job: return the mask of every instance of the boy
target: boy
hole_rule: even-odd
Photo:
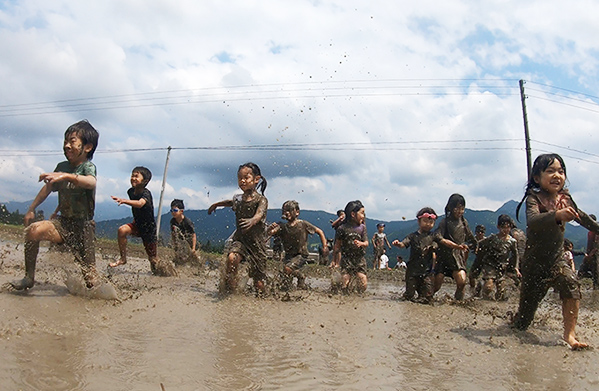
[[[470,286],[474,287],[476,279],[481,272],[483,281],[482,292],[484,298],[491,299],[494,288],[496,289],[495,300],[505,300],[505,278],[510,271],[519,277],[518,263],[519,261],[517,243],[516,239],[510,236],[510,231],[515,225],[513,221],[508,215],[503,214],[498,217],[497,227],[499,232],[484,239],[479,243],[479,250],[470,273]]]
[[[96,176],[96,166],[91,162],[98,143],[99,135],[95,128],[85,119],[70,126],[64,134],[63,152],[67,160],[58,164],[53,173],[43,173],[38,178],[45,183],[37,195],[24,217],[25,233],[25,267],[26,275],[22,280],[11,282],[12,289],[21,290],[32,288],[35,282],[35,270],[40,240],[46,240],[58,244],[65,243],[75,256],[82,269],[84,279],[88,288],[98,284],[96,267],[94,242],[95,236],[95,223],[93,219],[95,204]],[[48,196],[53,191],[58,191],[58,215],[54,219],[34,222],[35,210]]]
[[[283,219],[287,220],[287,223],[274,223],[269,226],[268,231],[268,235],[275,235],[280,237],[285,252],[284,267],[283,272],[285,279],[283,283],[283,288],[288,288],[292,283],[293,276],[297,278],[297,285],[298,289],[306,289],[305,277],[300,270],[306,263],[309,254],[307,246],[308,235],[316,233],[320,238],[322,245],[323,253],[328,254],[328,250],[327,241],[323,231],[317,227],[306,221],[298,219],[300,212],[299,204],[296,200],[285,201],[282,207],[282,215]]]
[[[132,187],[127,192],[130,199],[125,199],[114,196],[110,196],[119,206],[123,204],[131,206],[134,219],[132,223],[125,224],[119,227],[118,232],[118,242],[120,254],[120,259],[109,264],[110,267],[116,267],[127,263],[127,237],[132,236],[141,237],[142,241],[150,262],[152,273],[161,276],[171,276],[177,274],[171,262],[160,262],[157,257],[157,248],[156,225],[154,217],[153,199],[151,193],[146,187],[152,176],[150,170],[145,167],[139,166],[132,170],[130,181]]]
[[[174,264],[193,263],[198,263],[197,253],[196,255],[197,238],[192,221],[184,215],[184,202],[180,199],[174,199],[171,203],[171,208],[170,210],[172,217],[170,221],[171,233],[171,242],[175,253]]]
[[[410,256],[407,265],[405,278],[406,284],[406,289],[404,295],[405,300],[416,301],[426,303],[431,303],[433,298],[433,273],[436,250],[440,244],[453,249],[466,249],[467,245],[458,245],[451,241],[442,237],[439,231],[432,232],[437,216],[435,210],[429,207],[425,207],[417,212],[418,230],[408,235],[403,241],[395,240],[391,243],[395,246],[401,248],[406,248],[410,247]],[[418,295],[417,301],[415,295],[416,291]]]
[[[372,239],[374,256],[373,268],[377,269],[379,265],[381,256],[385,250],[385,243],[389,249],[391,247],[385,233],[384,234],[385,224],[383,223],[377,223],[377,232],[373,235]]]
[[[379,260],[379,262],[378,269],[383,270],[391,270],[389,267],[389,259],[387,255],[386,254],[386,249],[383,248],[383,252],[380,257]]]

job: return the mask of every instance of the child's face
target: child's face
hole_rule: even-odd
[[[423,232],[430,232],[434,226],[436,220],[430,217],[422,217],[418,219],[418,221],[419,229]]]
[[[566,251],[572,251],[573,247],[573,244],[564,244],[564,247]]]
[[[176,207],[172,207],[170,211],[173,217],[176,218],[183,215],[184,210]]]
[[[132,187],[137,188],[141,186],[143,187],[145,185],[144,180],[144,178],[142,174],[136,171],[135,171],[131,173],[130,182]]]
[[[453,210],[452,208],[451,214],[454,219],[460,219],[464,214],[465,210],[465,206],[461,205],[458,205],[460,206],[456,206]]]
[[[541,188],[542,189],[551,194],[556,194],[564,188],[566,177],[564,170],[561,165],[558,159],[555,159],[552,164],[547,167],[540,175],[534,177],[535,182],[538,183]]]
[[[284,208],[282,211],[282,218],[290,222],[296,220],[300,213],[298,209],[292,208]]]
[[[93,148],[91,144],[83,145],[83,142],[79,135],[75,132],[74,132],[67,135],[64,140],[63,146],[63,150],[64,154],[67,159],[71,164],[76,163],[81,163],[87,159],[87,155],[91,150]]]
[[[242,167],[238,172],[238,185],[241,190],[245,192],[255,189],[260,180],[261,176],[255,176],[251,168],[247,167]]]
[[[355,212],[351,212],[352,221],[357,224],[363,224],[365,221],[365,208],[362,208]]]
[[[475,236],[476,239],[480,241],[481,240],[484,238],[485,234],[485,232],[483,231],[476,231]]]
[[[384,226],[378,226],[377,228],[379,233],[383,233],[385,228]]]
[[[499,232],[499,236],[504,237],[508,236],[511,230],[512,226],[509,224],[504,224],[497,227]]]

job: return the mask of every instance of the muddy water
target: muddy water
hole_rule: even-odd
[[[506,312],[515,309],[515,300],[498,303],[477,300],[455,305],[441,294],[433,307],[398,300],[404,287],[391,282],[372,281],[365,296],[329,295],[325,289],[327,281],[312,281],[313,291],[293,292],[287,297],[256,298],[250,295],[238,295],[222,299],[217,296],[216,275],[182,268],[180,278],[158,278],[149,275],[147,261],[133,260],[121,269],[108,271],[104,260],[99,261],[101,270],[108,274],[122,301],[95,300],[70,294],[64,283],[65,277],[77,273],[68,256],[44,253],[40,260],[37,286],[25,294],[0,292],[0,390],[160,390],[162,384],[166,390],[287,389],[291,390],[326,389],[478,390],[484,387],[495,390],[591,390],[599,388],[599,350],[572,352],[559,343],[562,327],[558,299],[549,293],[530,332],[514,333],[507,327]],[[599,347],[598,320],[599,298],[588,291],[582,304],[579,333],[584,340]],[[22,275],[21,252],[3,252],[0,284]],[[446,283],[447,293],[454,286]]]

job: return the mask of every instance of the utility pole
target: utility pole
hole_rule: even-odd
[[[519,82],[521,99],[523,114],[524,126],[525,136],[525,140],[527,163],[527,177],[529,181],[530,179],[532,162],[531,159],[531,152],[529,131],[528,124],[526,105],[525,101],[526,97],[524,91],[524,85],[525,81],[521,79]]]
[[[166,181],[168,169],[169,160],[172,147],[170,145],[167,149],[167,155],[165,165],[160,196],[158,209],[157,226],[157,231],[156,233],[158,241],[160,237],[160,231],[161,219],[163,200]]]

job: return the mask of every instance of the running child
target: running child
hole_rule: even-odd
[[[284,274],[283,288],[288,289],[292,283],[293,276],[297,278],[297,285],[298,289],[306,289],[305,276],[301,272],[301,268],[306,264],[309,254],[307,246],[308,239],[308,235],[317,234],[321,240],[323,256],[328,256],[328,252],[327,241],[323,231],[309,222],[299,219],[300,210],[299,203],[294,200],[289,200],[284,203],[282,207],[282,215],[283,219],[287,220],[287,223],[274,223],[269,226],[268,231],[268,235],[279,237],[285,253],[283,274]]]
[[[417,212],[418,230],[410,234],[401,241],[397,240],[392,241],[392,245],[401,248],[410,248],[410,253],[405,276],[406,286],[404,297],[407,300],[428,303],[432,302],[433,294],[433,267],[437,250],[441,245],[454,249],[466,249],[466,245],[458,245],[451,241],[442,237],[438,231],[432,232],[437,217],[436,212],[431,207],[425,207]],[[418,293],[418,298],[416,299],[416,293]]]
[[[184,202],[180,199],[174,199],[171,203],[171,208],[170,210],[172,217],[170,221],[171,233],[171,243],[175,253],[174,262],[176,264],[193,263],[198,263],[197,252],[197,238],[193,222],[189,218],[184,215]]]
[[[131,187],[127,192],[129,199],[120,198],[115,196],[110,197],[119,205],[126,205],[131,206],[133,217],[133,222],[120,226],[117,233],[120,255],[120,259],[109,264],[110,267],[116,267],[127,264],[127,237],[132,236],[141,238],[150,263],[152,273],[159,276],[173,276],[177,274],[171,262],[167,261],[159,261],[157,255],[157,234],[152,195],[147,186],[152,177],[151,171],[147,168],[142,166],[137,166],[132,171],[130,179]]]
[[[381,256],[384,252],[385,248],[385,244],[390,250],[391,247],[386,234],[384,231],[385,227],[385,223],[377,223],[377,232],[373,235],[372,239],[373,247],[374,258],[373,265],[373,269],[379,268],[380,260]]]
[[[365,222],[365,210],[363,205],[359,200],[348,202],[345,208],[345,220],[336,231],[332,267],[340,267],[342,275],[342,288],[348,292],[350,282],[352,278],[357,278],[359,292],[364,292],[367,287],[366,264],[365,256],[366,248],[369,244]]]
[[[475,286],[477,277],[482,273],[482,297],[489,299],[493,297],[496,300],[505,300],[505,281],[508,273],[513,273],[518,276],[520,276],[518,265],[519,260],[518,255],[517,240],[510,236],[510,231],[515,225],[512,219],[507,215],[503,214],[498,217],[497,227],[498,229],[498,234],[493,234],[478,243],[478,251],[470,272],[470,283],[471,287]],[[495,289],[495,296],[491,295]]]
[[[516,209],[517,217],[522,203],[526,202],[527,234],[527,244],[521,268],[522,280],[519,308],[513,323],[513,327],[520,330],[526,330],[532,322],[539,304],[546,294],[549,287],[553,286],[560,294],[564,326],[563,340],[574,350],[586,348],[587,344],[576,339],[575,328],[577,322],[581,295],[580,285],[571,267],[566,264],[563,257],[564,232],[566,224],[573,220],[591,231],[599,233],[599,224],[578,208],[564,185],[567,178],[565,163],[559,154],[542,154],[535,159],[524,197]]]
[[[13,289],[20,290],[28,289],[34,287],[36,264],[40,241],[45,240],[58,244],[65,243],[74,254],[81,267],[86,284],[89,289],[98,283],[95,255],[95,224],[93,220],[95,205],[96,177],[96,166],[91,162],[98,143],[99,135],[95,128],[85,119],[70,126],[64,133],[63,151],[67,160],[58,164],[53,173],[44,173],[39,176],[39,182],[43,181],[44,185],[37,195],[24,216],[25,234],[25,278],[10,283]],[[34,222],[36,208],[54,191],[58,191],[58,214],[54,219]]]
[[[467,283],[467,277],[466,273],[467,267],[466,263],[468,254],[468,250],[463,248],[457,249],[452,249],[448,247],[440,247],[438,255],[435,270],[434,292],[436,292],[441,288],[445,276],[452,277],[456,283],[455,300],[463,300],[465,287]],[[441,221],[437,229],[443,238],[450,240],[459,245],[468,242],[474,249],[476,245],[476,240],[464,216],[465,208],[465,200],[463,196],[459,194],[451,195],[445,208],[445,217]]]
[[[258,293],[264,293],[266,274],[266,218],[268,202],[264,194],[267,184],[266,179],[262,176],[260,168],[254,163],[249,162],[239,166],[237,174],[238,186],[244,193],[236,195],[230,200],[225,200],[212,204],[208,210],[208,214],[212,213],[219,207],[231,207],[235,213],[237,228],[232,237],[232,241],[228,249],[225,270],[224,287],[227,292],[234,292],[237,285],[237,276],[239,265],[243,260],[249,263],[249,275],[253,280],[254,286]],[[258,194],[257,188],[261,191]]]

